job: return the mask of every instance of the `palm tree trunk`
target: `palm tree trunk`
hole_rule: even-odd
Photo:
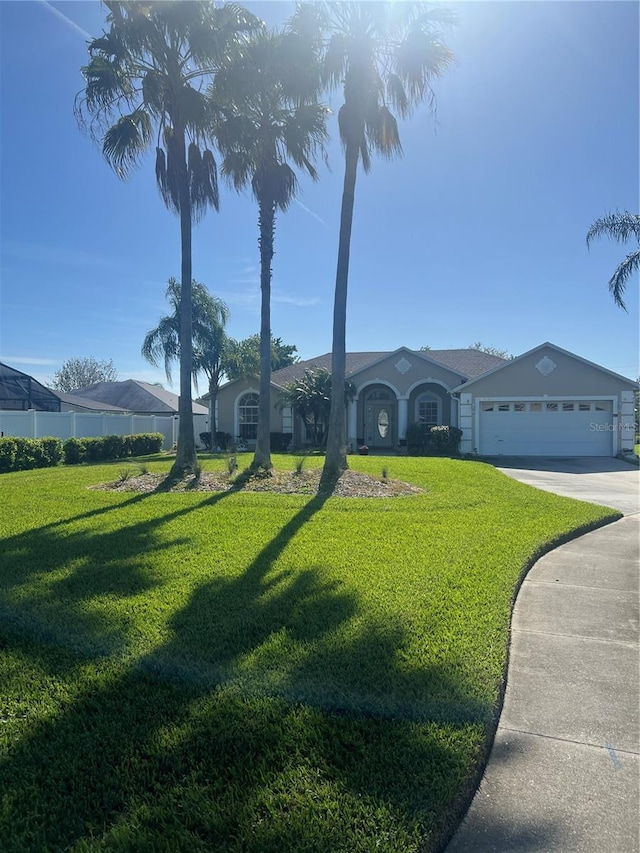
[[[176,479],[182,478],[186,472],[194,470],[197,463],[195,445],[191,385],[192,381],[193,352],[192,335],[192,227],[191,204],[186,159],[183,130],[175,128],[175,134],[181,149],[179,153],[180,173],[181,280],[180,323],[180,386],[179,409],[179,427],[176,457],[169,476]]]
[[[349,141],[346,146],[345,159],[345,173],[342,198],[338,256],[334,301],[332,356],[332,391],[327,440],[327,446],[322,478],[326,486],[339,477],[340,473],[348,468],[346,453],[346,403],[343,391],[346,377],[346,315],[350,248],[359,148],[353,141]]]
[[[270,311],[271,285],[271,264],[273,256],[273,250],[275,223],[275,205],[271,202],[265,203],[259,202],[259,224],[260,236],[259,240],[261,271],[261,306],[259,406],[256,448],[251,468],[269,470],[272,466],[270,455],[270,418],[271,412],[270,395],[271,373],[271,334]]]
[[[219,385],[218,381],[216,377],[211,377],[209,383],[209,394],[210,416],[209,422],[210,424],[210,451],[215,452],[217,445],[217,433],[216,412],[216,408]]]

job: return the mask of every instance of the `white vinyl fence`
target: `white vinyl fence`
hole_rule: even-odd
[[[176,444],[178,435],[179,416],[170,416],[79,413],[79,412],[7,411],[1,410],[0,415],[0,435],[5,436],[36,438],[52,436],[65,440],[69,438],[94,437],[109,435],[127,435],[156,432],[164,435],[163,449],[168,450]],[[204,415],[194,415],[194,433],[196,444],[200,444],[199,433],[208,430],[208,417]]]

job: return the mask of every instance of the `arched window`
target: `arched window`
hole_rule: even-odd
[[[439,397],[432,393],[423,393],[416,399],[416,421],[430,427],[439,425],[441,421],[441,402]]]
[[[253,392],[248,392],[241,397],[238,402],[238,415],[239,437],[248,440],[255,440],[257,437],[259,395]]]

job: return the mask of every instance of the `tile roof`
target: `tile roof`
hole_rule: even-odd
[[[130,379],[118,382],[99,382],[78,390],[77,395],[101,402],[124,408],[135,413],[144,414],[177,414],[179,396],[159,386],[137,380]],[[193,414],[208,414],[208,409],[204,406],[193,402]]]

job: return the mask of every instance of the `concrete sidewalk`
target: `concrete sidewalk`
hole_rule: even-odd
[[[547,554],[533,566],[521,588],[513,613],[509,669],[504,705],[488,765],[468,813],[447,849],[447,853],[542,851],[593,853],[637,853],[640,849],[640,701],[638,627],[638,587],[640,516],[637,512],[613,524],[579,538]]]

